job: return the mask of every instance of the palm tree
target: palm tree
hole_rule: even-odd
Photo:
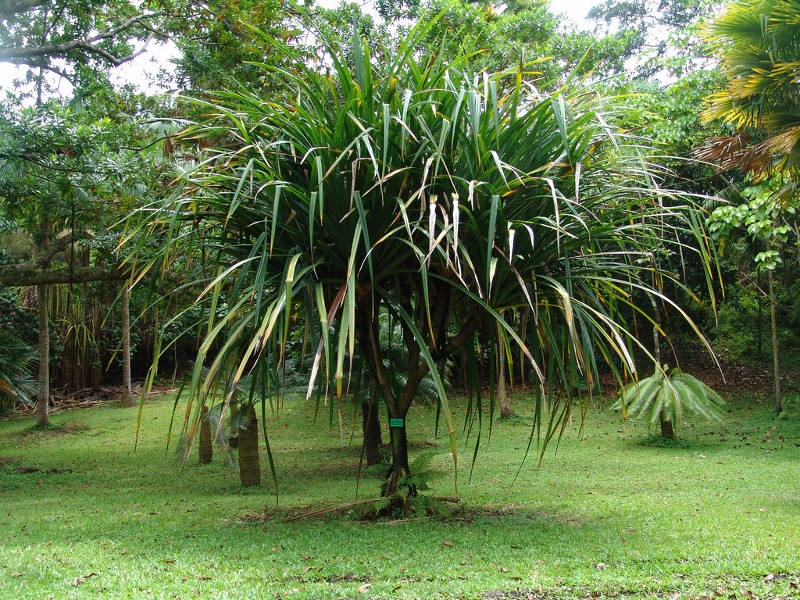
[[[445,60],[439,52],[419,52],[419,42],[433,24],[421,22],[398,45],[375,52],[354,36],[350,63],[331,50],[327,75],[297,59],[291,70],[263,67],[290,92],[281,102],[241,90],[224,92],[203,106],[208,119],[185,130],[183,140],[209,147],[169,200],[146,211],[146,233],[165,237],[164,254],[141,268],[155,273],[177,256],[193,255],[200,243],[214,255],[209,268],[196,282],[211,299],[191,389],[199,402],[235,360],[234,381],[260,365],[275,369],[282,362],[294,308],[300,304],[320,335],[308,393],[318,378],[332,379],[340,396],[358,350],[364,358],[388,412],[392,462],[384,490],[391,495],[409,471],[406,419],[422,379],[433,377],[456,460],[455,430],[440,372],[442,361],[460,352],[470,372],[478,359],[478,332],[503,346],[517,345],[544,389],[546,371],[560,381],[594,377],[600,360],[626,371],[635,370],[628,345],[638,343],[620,315],[637,289],[650,289],[649,261],[640,260],[656,249],[682,239],[677,230],[696,232],[682,199],[659,190],[638,146],[615,133],[607,101],[590,91],[570,91],[541,98],[521,68],[507,73],[470,75],[464,69],[468,56]],[[397,388],[379,330],[383,318],[399,327],[407,358],[403,385]],[[520,307],[532,310],[535,331],[527,344],[501,314]],[[212,315],[224,302],[228,308],[218,320]]]
[[[727,88],[709,97],[710,104],[704,114],[705,121],[719,119],[736,127],[737,133],[729,138],[717,138],[700,153],[702,157],[721,159],[724,165],[742,167],[761,177],[778,171],[795,180],[800,172],[800,51],[800,28],[797,23],[800,6],[798,0],[738,0],[727,5],[725,11],[708,25],[707,36],[716,46],[716,53],[727,78]]]
[[[620,400],[615,404],[615,408],[623,410],[627,418],[646,418],[652,425],[659,424],[662,437],[672,440],[675,436],[675,429],[679,428],[685,414],[695,414],[711,420],[722,420],[724,402],[719,395],[704,383],[693,376],[674,368],[669,374],[667,365],[656,365],[655,374],[627,385],[621,392]]]

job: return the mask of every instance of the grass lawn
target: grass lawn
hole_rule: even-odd
[[[495,424],[490,443],[483,447],[470,480],[471,442],[461,438],[458,494],[464,501],[451,517],[390,522],[361,522],[353,512],[288,522],[287,517],[355,498],[359,441],[342,440],[324,417],[313,423],[313,407],[301,400],[287,400],[283,412],[268,422],[279,475],[279,498],[269,482],[257,490],[241,491],[237,475],[218,452],[211,465],[198,465],[195,458],[182,470],[164,443],[173,400],[169,396],[147,402],[138,450],[133,449],[136,409],[109,407],[71,411],[54,415],[55,431],[35,432],[29,419],[0,420],[0,598],[536,598],[800,598],[800,416],[777,419],[751,398],[733,401],[725,424],[696,423],[681,432],[686,443],[673,448],[643,445],[647,426],[622,422],[614,411],[598,409],[590,412],[581,432],[576,421],[566,432],[556,453],[550,449],[540,470],[531,457],[517,474],[530,431],[529,417]],[[413,408],[408,424],[413,453],[432,450],[443,476],[434,482],[433,495],[454,496],[452,467],[445,439],[433,446],[433,410],[424,406]],[[376,496],[380,479],[362,476],[359,497]],[[516,396],[516,408],[525,414],[525,398]]]

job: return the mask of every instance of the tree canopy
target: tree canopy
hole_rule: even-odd
[[[94,0],[58,0],[54,2],[35,0],[10,0],[0,4],[0,61],[45,70],[73,80],[80,69],[91,66],[117,66],[133,59],[143,52],[151,39],[160,35],[157,13],[144,7],[139,3],[120,0],[101,2]]]

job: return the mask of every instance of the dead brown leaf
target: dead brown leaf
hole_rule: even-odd
[[[84,583],[90,578],[98,575],[97,573],[93,572],[91,572],[91,573],[85,576],[81,577],[77,577],[72,581],[71,586],[76,587]]]

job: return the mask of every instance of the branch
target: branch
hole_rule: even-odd
[[[56,68],[51,65],[41,65],[42,68],[50,72],[67,81],[75,87],[77,87],[75,77],[71,76],[61,69]]]
[[[54,268],[40,269],[22,269],[17,266],[7,267],[0,267],[0,286],[15,287],[31,286],[53,284],[83,283],[95,281],[106,281],[121,280],[127,278],[130,274],[127,270],[123,270],[116,265],[97,267]]]
[[[478,308],[474,308],[465,315],[460,324],[460,330],[457,335],[449,339],[443,348],[438,350],[432,355],[435,362],[445,359],[454,353],[459,349],[467,342],[477,329],[479,322],[478,316],[480,315]]]
[[[100,33],[86,40],[79,39],[57,44],[48,44],[26,48],[0,48],[0,62],[13,62],[25,64],[32,59],[53,56],[63,56],[74,50],[82,50],[91,55],[95,55],[113,66],[118,66],[132,60],[143,53],[154,36],[162,34],[146,21],[147,15],[138,15],[127,20],[115,27]],[[113,54],[97,45],[98,43],[115,37],[137,25],[150,32],[141,49],[129,55],[120,57]]]
[[[70,246],[83,240],[90,239],[89,235],[81,231],[76,231],[50,241],[45,253],[37,255],[26,262],[5,267],[0,267],[2,269],[25,271],[31,271],[45,269],[49,267],[50,262],[55,255],[66,250]]]

